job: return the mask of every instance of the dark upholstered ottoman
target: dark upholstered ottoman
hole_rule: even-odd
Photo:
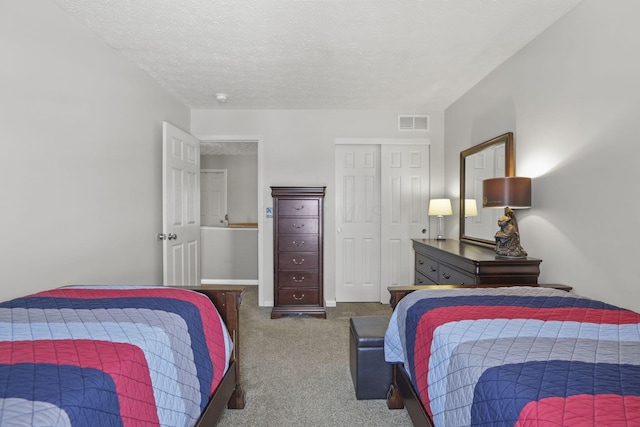
[[[384,336],[391,316],[360,316],[350,318],[350,369],[357,400],[370,399],[385,399],[392,380],[392,365],[386,362],[384,358]]]

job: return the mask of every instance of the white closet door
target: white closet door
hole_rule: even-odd
[[[380,302],[388,302],[390,296],[387,286],[404,286],[413,284],[414,257],[411,239],[427,238],[429,187],[429,147],[425,145],[383,145],[381,155],[381,204],[382,208],[381,235],[381,277]]]
[[[380,189],[379,162],[379,146],[361,145],[337,145],[335,154],[336,166],[336,300],[342,302],[370,302],[379,300],[380,290]]]
[[[425,144],[400,144],[396,141],[387,144],[355,145],[336,145],[336,302],[389,302],[388,286],[413,284],[414,257],[411,239],[427,237],[429,188],[429,146]]]

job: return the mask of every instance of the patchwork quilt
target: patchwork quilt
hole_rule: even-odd
[[[218,312],[206,296],[187,290],[159,287],[113,287],[98,286],[61,288],[0,303],[0,426],[193,426],[228,369],[232,343]]]
[[[529,287],[423,290],[411,293],[400,301],[393,314],[385,338],[385,357],[388,362],[403,364],[423,405],[437,427],[448,426],[640,426],[640,314],[601,302],[553,289]]]

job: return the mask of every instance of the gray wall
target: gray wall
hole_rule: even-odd
[[[258,277],[258,228],[252,228],[248,229],[240,228],[212,227],[202,227],[201,232],[201,250],[202,284],[230,284],[234,283],[251,284],[256,284]]]
[[[257,156],[247,155],[203,155],[201,158],[201,169],[227,169],[227,187],[228,191],[227,202],[227,211],[230,223],[256,223],[258,214],[257,200],[258,196],[257,187],[258,178],[257,165]]]
[[[443,192],[444,157],[443,138],[444,125],[442,112],[426,111],[413,112],[379,111],[278,110],[268,111],[235,110],[231,111],[211,110],[192,110],[191,132],[195,135],[249,135],[262,137],[263,169],[262,208],[272,206],[270,186],[327,186],[325,205],[324,297],[328,301],[335,301],[335,261],[334,146],[336,138],[405,138],[430,137],[431,181],[432,194],[438,195]],[[261,225],[263,263],[259,294],[260,302],[267,305],[273,303],[273,224],[271,219],[259,218]],[[405,114],[431,114],[431,131],[426,134],[422,132],[397,132],[397,117],[398,113]]]
[[[189,109],[169,95],[144,72],[124,59],[49,0],[3,0],[0,4],[0,133],[2,148],[0,159],[0,220],[2,228],[0,300],[67,284],[160,284],[162,279],[161,246],[154,237],[161,229],[161,124],[164,119],[188,130],[190,119]]]
[[[613,2],[586,0],[493,72],[445,111],[446,176],[447,194],[453,198],[458,196],[458,157],[461,150],[507,131],[515,132],[517,175],[533,177],[533,208],[517,212],[523,244],[531,256],[543,259],[541,281],[573,285],[576,292],[640,311],[640,288],[637,277],[639,226],[632,224],[640,208],[637,186],[640,176],[636,158],[640,155],[640,58],[638,54],[640,31],[637,19],[640,14],[640,3],[635,0],[617,0]],[[449,221],[448,235],[457,236],[457,225]]]

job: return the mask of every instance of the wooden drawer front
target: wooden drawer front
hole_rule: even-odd
[[[297,289],[293,290],[278,290],[279,301],[279,305],[318,305],[320,301],[319,300],[319,294],[317,290],[309,289]]]
[[[304,199],[297,200],[281,199],[278,203],[278,216],[319,216],[319,200],[311,199],[310,200]]]
[[[319,263],[319,253],[292,253],[282,253],[278,255],[278,264],[279,270],[309,270],[318,269]]]
[[[441,284],[475,284],[475,277],[468,275],[462,273],[447,266],[440,264],[439,267],[439,278],[438,283]]]
[[[319,240],[318,235],[309,235],[291,236],[287,235],[285,236],[279,236],[278,241],[278,245],[279,251],[288,252],[294,251],[297,252],[319,252]]]
[[[278,284],[279,288],[319,288],[319,276],[318,272],[310,271],[287,271],[278,273]]]
[[[429,258],[421,254],[416,254],[416,270],[428,278],[431,282],[436,283],[440,282],[440,278],[438,274],[438,264],[436,261]]]
[[[437,283],[420,273],[421,272],[416,271],[415,276],[415,285],[428,285],[437,284]]]
[[[278,234],[317,234],[319,230],[319,218],[281,218],[278,222]]]

